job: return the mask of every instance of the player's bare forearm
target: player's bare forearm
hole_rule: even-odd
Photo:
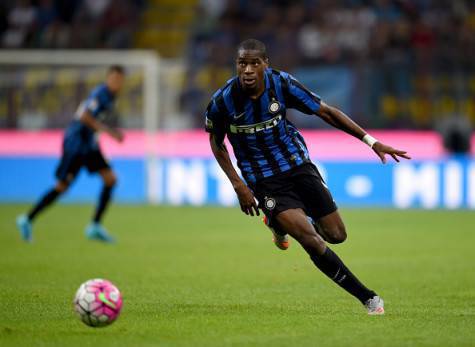
[[[242,211],[248,215],[254,216],[254,213],[259,216],[259,212],[253,193],[247,186],[239,176],[233,165],[226,147],[223,141],[218,139],[215,135],[211,134],[210,137],[210,144],[213,154],[221,168],[223,170],[230,181],[237,195]]]
[[[85,111],[79,118],[81,122],[90,128],[94,131],[99,132],[104,132],[108,134],[115,139],[120,142],[123,140],[123,134],[119,131],[115,129],[109,127],[103,123],[95,119],[89,112]]]
[[[239,176],[236,171],[233,165],[226,147],[223,141],[220,144],[215,135],[211,134],[210,137],[210,145],[213,153],[217,161],[221,168],[225,173],[228,178],[235,189],[244,183]]]
[[[322,102],[320,108],[316,114],[326,122],[336,128],[342,130],[351,135],[361,140],[367,133],[357,124],[343,112],[337,108],[333,107]]]
[[[104,131],[104,133],[107,129],[107,127],[100,122],[95,119],[88,111],[84,111],[81,115],[79,119],[83,124],[90,128],[94,131],[98,132],[99,131]]]
[[[363,141],[368,144],[379,157],[383,163],[386,163],[385,155],[388,154],[397,162],[399,162],[399,158],[411,159],[406,151],[400,150],[384,144],[366,133],[361,127],[348,117],[345,113],[338,109],[322,102],[319,110],[316,114],[329,124]]]
[[[399,162],[399,158],[411,159],[406,151],[400,150],[384,144],[370,136],[361,127],[348,117],[345,113],[338,109],[322,102],[319,110],[316,114],[329,124],[367,143],[379,157],[382,163],[386,163],[386,154],[390,155],[396,162]]]

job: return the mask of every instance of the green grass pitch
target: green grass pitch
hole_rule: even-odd
[[[82,231],[92,212],[92,205],[61,205],[50,208],[35,224],[34,244],[22,244],[14,227],[14,217],[25,209],[25,205],[0,205],[0,346],[300,346],[379,346],[475,346],[475,212],[465,211],[341,210],[349,235],[347,242],[332,247],[358,276],[385,299],[387,314],[381,317],[368,317],[361,305],[318,271],[295,241],[288,251],[279,251],[271,242],[271,236],[259,219],[244,216],[238,208],[185,208],[113,205],[106,216],[105,224],[120,240],[113,246],[86,241]],[[124,305],[121,317],[111,327],[96,329],[84,326],[72,312],[72,299],[77,288],[83,281],[97,277],[108,278],[123,292]]]

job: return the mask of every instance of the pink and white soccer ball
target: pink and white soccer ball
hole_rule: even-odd
[[[122,307],[122,297],[120,291],[110,281],[102,279],[92,279],[82,284],[76,293],[74,300],[74,309],[84,323],[89,326],[94,327],[102,327],[112,324],[118,317]]]

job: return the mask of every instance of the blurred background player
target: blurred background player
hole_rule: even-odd
[[[86,100],[81,103],[76,113],[76,117],[65,130],[62,149],[62,156],[56,170],[57,183],[53,188],[43,195],[27,214],[20,215],[17,219],[17,226],[24,241],[30,242],[32,238],[32,223],[39,213],[54,202],[60,195],[64,193],[73,182],[82,167],[86,167],[90,173],[97,173],[102,177],[103,185],[91,223],[86,228],[86,236],[90,239],[108,242],[114,242],[112,238],[101,224],[101,220],[111,198],[112,191],[117,181],[115,174],[101,152],[98,141],[98,132],[104,132],[119,142],[123,142],[123,134],[118,130],[110,127],[103,122],[103,116],[106,111],[110,110],[114,103],[116,96],[122,88],[124,81],[124,70],[122,66],[114,65],[108,69],[105,83],[98,85],[90,94]]]
[[[235,189],[242,211],[248,215],[259,214],[259,208],[263,210],[269,222],[277,246],[284,250],[288,248],[288,234],[298,241],[318,268],[336,283],[363,303],[370,314],[384,314],[384,301],[373,291],[365,287],[325,243],[342,243],[346,238],[346,230],[333,198],[316,167],[312,164],[303,138],[286,116],[286,109],[297,109],[303,113],[316,115],[329,124],[361,140],[370,146],[385,164],[386,153],[399,162],[398,157],[409,159],[405,151],[398,150],[384,144],[369,135],[341,111],[322,102],[318,96],[308,90],[290,75],[270,68],[265,45],[257,40],[251,39],[243,42],[238,46],[236,64],[237,76],[231,79],[214,94],[206,113],[206,129],[210,134],[210,142],[213,154]],[[237,174],[223,141],[227,135],[246,183]]]

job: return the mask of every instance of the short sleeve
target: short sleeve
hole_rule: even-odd
[[[88,111],[95,117],[100,113],[110,108],[112,104],[112,100],[106,86],[101,86],[92,92],[90,96],[86,99],[84,107]]]
[[[318,95],[312,92],[302,85],[299,81],[289,74],[284,75],[286,76],[282,76],[282,84],[287,108],[291,108],[296,109],[301,112],[307,114],[314,114],[318,111],[320,107],[321,99]]]
[[[98,97],[96,96],[90,96],[85,102],[85,110],[89,111],[92,115],[96,116],[99,112],[100,106],[100,101]]]
[[[209,104],[206,110],[205,115],[205,128],[206,132],[213,134],[220,138],[224,139],[224,134],[225,136],[226,131],[224,123],[224,115],[221,114],[218,106],[214,98]]]

